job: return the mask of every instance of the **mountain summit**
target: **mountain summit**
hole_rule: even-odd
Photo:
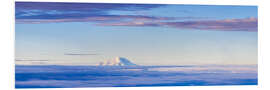
[[[137,65],[133,63],[127,59],[122,57],[116,57],[115,59],[104,61],[106,62],[100,62],[99,65],[102,66],[132,66]]]

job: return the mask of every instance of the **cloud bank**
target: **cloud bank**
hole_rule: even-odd
[[[16,79],[15,83],[17,88],[47,88],[52,87],[56,88],[63,87],[61,88],[88,87],[123,87],[154,86],[198,86],[221,85],[257,85],[257,66],[213,66],[197,66],[187,67],[183,66],[179,67],[173,66],[170,67],[166,66],[160,66],[138,67],[107,67],[85,66],[16,66]],[[128,69],[145,69],[140,71],[135,70],[125,70]]]

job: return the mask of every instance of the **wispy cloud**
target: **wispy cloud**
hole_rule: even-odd
[[[97,55],[101,55],[99,54],[92,54],[80,53],[65,53],[64,55],[77,56],[84,56]]]
[[[202,17],[169,17],[151,16],[144,14],[138,14],[138,12],[142,11],[146,11],[152,9],[167,6],[163,4],[119,4],[113,3],[115,4],[97,3],[64,3],[42,2],[16,2],[16,23],[31,23],[29,24],[38,23],[50,23],[71,22],[88,22],[101,23],[130,21],[132,20],[149,21],[170,20],[181,19],[179,20],[186,19],[197,19]],[[132,11],[135,13],[131,15],[125,15],[113,14],[109,13],[112,11],[128,11],[128,12]]]
[[[230,18],[222,20],[216,20],[212,18],[210,19],[207,17],[170,17],[152,16],[145,14],[136,15],[135,12],[145,11],[156,8],[167,6],[160,4],[123,4],[89,3],[67,3],[45,2],[16,2],[16,23],[36,24],[43,23],[51,23],[74,22],[89,22],[93,23],[98,26],[119,26],[146,27],[144,26],[153,27],[163,27],[183,29],[209,30],[222,31],[249,31],[254,32],[258,31],[257,26],[258,28],[258,20],[256,17],[252,18]],[[134,15],[121,15],[109,13],[116,10],[117,11],[134,11]]]
[[[50,10],[67,11],[90,11],[105,12],[99,10],[106,10],[104,11],[111,10],[126,10],[131,11],[144,10],[148,10],[154,8],[160,7],[163,6],[167,6],[163,4],[125,4],[115,3],[111,4],[107,3],[72,3],[54,2],[16,2],[16,10],[34,10],[32,9],[39,10]],[[126,8],[123,8],[124,7]]]
[[[69,20],[74,20],[91,18],[102,17],[118,17],[111,14],[109,12],[114,10],[129,11],[134,11],[147,10],[158,7],[164,6],[166,5],[155,4],[151,4],[147,5],[143,4],[115,4],[95,3],[64,3],[46,2],[16,2],[16,22],[19,21],[28,19],[31,20],[49,20],[47,21],[54,20],[64,20],[62,21]]]
[[[94,23],[116,22],[132,20],[142,20],[149,21],[166,20],[172,20],[175,18],[169,17],[158,17],[148,16],[136,15],[138,16],[132,15],[99,15],[97,16],[90,16],[82,18],[71,18],[55,19],[17,19],[16,22],[19,23],[51,23],[68,22],[96,22]]]
[[[15,59],[15,61],[50,61],[48,60],[44,60],[32,59]]]
[[[233,19],[215,20],[192,20],[172,22],[165,21],[151,22],[142,21],[136,20],[128,22],[107,23],[103,23],[99,25],[108,26],[155,26],[166,27],[170,27],[182,29],[188,29],[205,30],[213,30],[230,31],[250,31],[254,32],[259,30],[257,29],[258,25],[258,21],[257,18],[244,18],[240,19]]]
[[[164,25],[166,26],[178,28],[185,29],[192,29],[209,30],[215,30],[232,31],[258,31],[257,26],[258,28],[258,22],[257,18],[245,18],[241,19],[234,19],[216,20],[198,21],[192,21],[174,22],[163,22],[159,24]]]

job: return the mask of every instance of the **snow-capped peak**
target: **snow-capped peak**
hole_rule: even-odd
[[[127,59],[122,57],[117,57],[114,59],[103,62],[100,62],[99,65],[102,66],[126,66],[137,65],[131,62]]]

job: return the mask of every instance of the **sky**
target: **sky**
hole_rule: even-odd
[[[15,53],[16,65],[96,65],[100,62],[106,60],[119,56],[124,57],[136,64],[141,65],[193,65],[216,64],[226,65],[230,64],[243,65],[252,65],[257,64],[258,21],[257,6],[201,5],[164,4],[126,4],[94,3],[64,3],[42,2],[16,2],[15,11]]]

